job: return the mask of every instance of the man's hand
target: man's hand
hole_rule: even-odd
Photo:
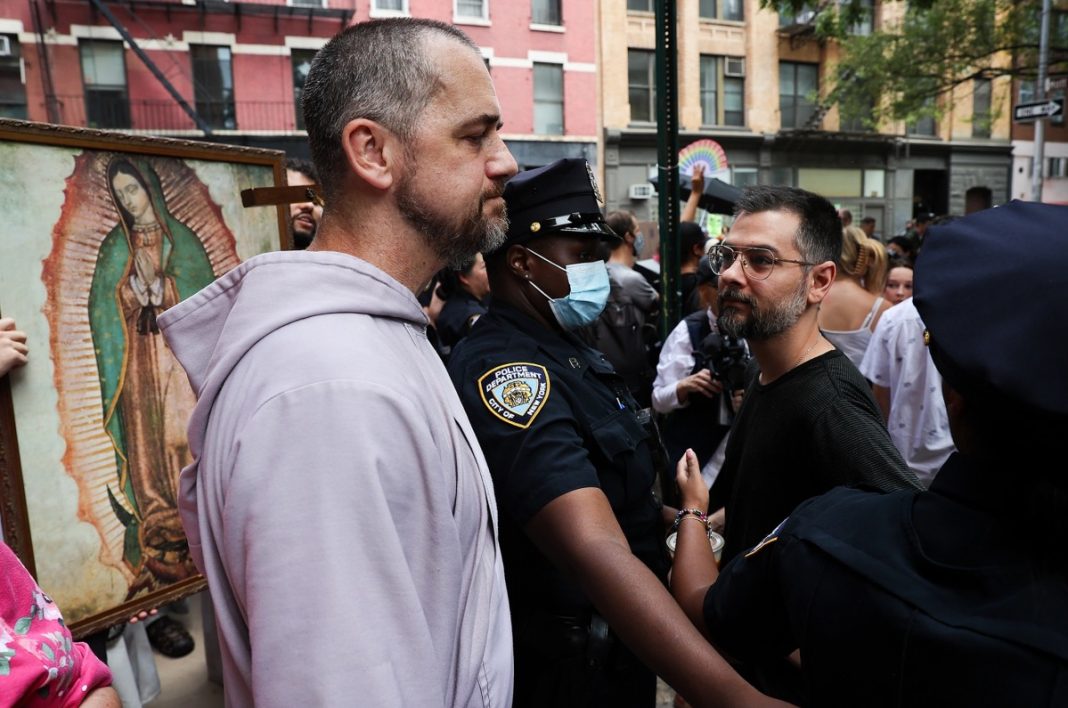
[[[9,370],[26,364],[28,359],[28,348],[26,344],[27,338],[25,333],[16,329],[15,321],[10,318],[0,318],[0,376],[5,375]]]
[[[690,395],[696,393],[711,398],[723,391],[723,385],[721,381],[714,379],[708,369],[704,369],[679,381],[676,387],[677,400],[681,406],[688,403]]]
[[[733,412],[737,413],[741,406],[744,397],[745,391],[744,389],[739,389],[732,392],[731,397],[731,404]]]

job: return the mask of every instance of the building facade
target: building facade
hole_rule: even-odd
[[[523,168],[539,166],[562,157],[584,157],[596,163],[598,135],[595,6],[584,0],[124,0],[0,0],[0,116],[63,124],[282,149],[292,156],[308,156],[298,98],[314,54],[331,36],[353,23],[378,17],[409,16],[430,18],[450,23],[465,31],[480,48],[498,90],[505,121],[505,139]]]
[[[962,87],[942,121],[881,126],[877,132],[841,120],[835,107],[823,111],[813,99],[828,84],[838,56],[835,44],[817,42],[806,17],[786,17],[760,7],[760,0],[693,0],[678,3],[680,148],[702,137],[713,139],[723,147],[730,165],[730,180],[734,185],[783,184],[809,189],[852,211],[856,222],[866,215],[876,218],[876,233],[885,238],[904,231],[907,220],[919,213],[958,214],[1009,200],[1012,157],[1008,103],[1010,88],[1008,79]],[[631,185],[645,183],[656,164],[654,4],[652,0],[607,0],[601,3],[601,49],[605,190],[609,208],[630,208],[645,222],[656,222],[657,197]],[[900,7],[875,5],[867,21],[854,30],[867,33]]]

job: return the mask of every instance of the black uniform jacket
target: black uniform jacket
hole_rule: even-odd
[[[1004,507],[1008,469],[982,464],[956,453],[946,463],[927,492],[900,491],[884,495],[840,488],[804,503],[755,549],[732,560],[705,598],[705,615],[712,639],[729,654],[758,660],[800,648],[809,705],[872,706],[1068,706],[1068,590],[1063,563],[1058,570],[1029,548],[1027,537],[1007,523]]]
[[[461,288],[456,291],[445,303],[436,320],[436,327],[442,344],[447,347],[453,347],[468,334],[473,323],[479,317],[485,314],[487,309],[484,303],[466,291]]]
[[[625,385],[602,355],[572,336],[551,330],[502,302],[494,301],[488,314],[482,317],[453,353],[448,368],[488,462],[501,515],[501,543],[513,615],[530,617],[540,613],[581,617],[591,606],[577,584],[561,576],[521,530],[549,502],[576,489],[598,487],[604,492],[635,555],[663,579],[668,565],[658,503],[651,492],[655,477],[650,434],[639,421],[637,408]]]

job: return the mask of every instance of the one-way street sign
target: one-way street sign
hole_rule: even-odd
[[[1015,122],[1028,122],[1057,115],[1063,112],[1064,108],[1064,99],[1060,98],[1045,101],[1020,104],[1014,107],[1013,116]]]

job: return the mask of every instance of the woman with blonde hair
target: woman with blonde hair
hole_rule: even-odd
[[[822,304],[819,317],[820,327],[824,335],[855,364],[859,367],[880,315],[892,305],[882,297],[888,270],[888,258],[884,245],[870,238],[858,227],[849,226],[843,229],[843,243],[835,281]]]

